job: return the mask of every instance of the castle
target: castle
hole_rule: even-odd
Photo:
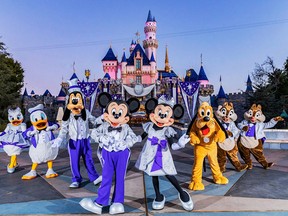
[[[226,94],[221,83],[218,95],[212,95],[214,91],[214,86],[209,82],[202,63],[198,74],[192,69],[187,69],[185,78],[180,78],[171,68],[169,63],[168,50],[166,45],[165,62],[165,68],[160,70],[157,66],[157,51],[158,47],[157,32],[157,23],[150,10],[144,28],[145,38],[141,47],[139,37],[136,41],[132,40],[127,57],[124,51],[120,62],[116,57],[111,46],[102,60],[103,72],[103,78],[99,79],[97,83],[98,87],[98,93],[102,91],[108,92],[116,97],[124,99],[131,97],[136,97],[141,101],[145,101],[151,97],[158,97],[162,95],[173,97],[176,102],[182,104],[186,109],[190,109],[188,105],[191,104],[191,98],[188,92],[193,88],[198,89],[196,93],[198,97],[194,98],[199,103],[203,101],[208,101],[215,109],[220,104],[228,100],[234,103],[236,113],[240,118],[247,107],[249,94],[253,93],[251,78],[248,76],[246,92],[230,94]],[[26,110],[40,103],[44,104],[48,119],[52,120],[56,120],[57,114],[65,105],[65,99],[67,91],[67,83],[62,82],[58,96],[54,96],[47,90],[41,95],[36,95],[33,89],[29,96],[26,89],[26,87],[22,98],[23,106],[25,112],[26,122],[29,115]],[[93,104],[95,109],[93,111],[95,115],[99,115],[101,111],[98,106]],[[88,81],[91,72],[86,70],[85,75]],[[74,71],[70,79],[76,78],[80,81]],[[184,122],[189,122],[189,117],[184,115]],[[185,90],[183,86],[185,86],[188,100],[184,98]],[[88,98],[86,103],[92,103]],[[135,35],[139,36],[139,32]]]

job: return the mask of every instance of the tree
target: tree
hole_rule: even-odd
[[[288,97],[288,57],[284,65],[283,69],[276,68],[273,61],[272,57],[267,57],[263,64],[256,64],[254,71],[252,74],[254,85],[253,86],[255,90],[254,94],[250,98],[250,103],[252,104],[254,103],[261,104],[264,112],[267,118],[268,119],[272,118],[281,114],[282,110],[287,109]]]
[[[0,87],[1,91],[0,98],[0,114],[1,120],[7,122],[7,107],[21,106],[20,105],[20,92],[23,86],[24,71],[19,62],[14,60],[6,50],[4,42],[0,42],[0,78],[1,76],[0,83]]]

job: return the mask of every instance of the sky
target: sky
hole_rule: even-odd
[[[158,69],[164,69],[165,49],[168,46],[169,59],[172,69],[181,77],[185,75],[187,69],[193,68],[198,74],[201,64],[201,53],[203,66],[210,83],[214,85],[215,93],[218,93],[220,84],[219,77],[222,77],[222,85],[226,93],[242,91],[246,89],[247,76],[253,72],[256,63],[263,63],[268,56],[272,57],[277,68],[282,68],[288,56],[288,1],[284,0],[232,0],[181,0],[177,1],[159,0],[148,0],[142,1],[130,0],[16,0],[0,0],[0,40],[6,44],[7,50],[13,58],[20,62],[25,71],[24,82],[29,94],[33,89],[36,94],[43,94],[47,88],[54,95],[58,95],[60,88],[60,83],[69,79],[73,73],[74,68],[80,80],[85,79],[84,72],[88,68],[91,72],[90,81],[104,76],[101,61],[111,45],[120,62],[124,49],[128,58],[131,40],[136,40],[136,31],[140,32],[141,46],[144,39],[144,26],[150,9],[157,22],[157,37],[159,45],[157,52],[157,63]]]

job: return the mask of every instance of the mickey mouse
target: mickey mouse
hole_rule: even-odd
[[[173,99],[166,99],[165,96],[161,96],[158,101],[154,98],[149,99],[145,104],[146,111],[151,121],[143,125],[144,132],[142,135],[142,140],[147,136],[148,138],[144,147],[140,154],[135,166],[140,170],[144,171],[150,176],[152,176],[152,180],[156,196],[152,204],[152,208],[156,210],[163,209],[165,204],[165,196],[160,193],[158,176],[165,176],[177,190],[179,193],[179,198],[183,208],[188,211],[193,210],[193,202],[188,192],[182,189],[174,175],[177,175],[172,156],[170,152],[168,143],[173,146],[184,145],[189,141],[185,139],[184,143],[179,143],[181,139],[176,144],[174,141],[174,136],[178,133],[170,126],[174,123],[175,119],[180,119],[184,113],[184,108],[178,104],[175,105]]]
[[[124,193],[125,191],[124,184],[127,167],[130,156],[130,148],[137,142],[142,141],[141,136],[136,136],[127,123],[130,119],[130,114],[137,111],[139,108],[140,104],[139,100],[135,98],[131,98],[127,101],[112,100],[111,95],[104,92],[98,96],[98,102],[101,107],[106,109],[103,115],[105,122],[98,127],[92,130],[91,136],[95,141],[99,143],[99,147],[103,150],[101,152],[103,168],[102,173],[103,179],[98,191],[98,196],[93,202],[90,198],[85,198],[80,201],[80,205],[87,210],[97,214],[102,214],[102,206],[106,206],[109,205],[109,198],[113,177],[115,172],[115,187],[111,205],[109,209],[109,214],[117,214],[124,213]]]

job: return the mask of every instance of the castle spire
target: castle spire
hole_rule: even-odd
[[[170,72],[170,67],[168,55],[168,46],[166,45],[165,61],[165,70],[166,72]]]

